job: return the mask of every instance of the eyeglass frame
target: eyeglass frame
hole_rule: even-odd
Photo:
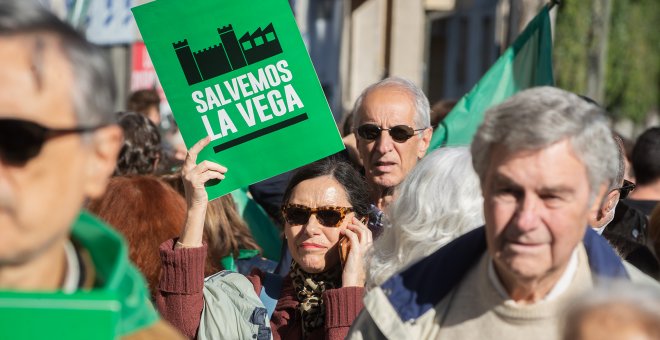
[[[5,155],[0,157],[11,163],[22,164],[26,163],[39,155],[45,143],[51,139],[75,133],[85,133],[94,131],[108,125],[106,124],[100,124],[96,126],[82,126],[67,128],[51,128],[32,121],[14,118],[0,118],[0,125],[7,122],[21,124],[28,126],[25,130],[33,129],[31,131],[37,131],[35,135],[30,136],[30,138],[34,137],[39,142],[33,150],[24,150],[26,154],[20,155],[22,157],[15,159],[10,159]],[[0,149],[2,146],[0,142]]]
[[[636,184],[630,181],[624,179],[624,182],[622,186],[617,188],[613,189],[619,191],[620,194],[619,199],[623,199],[627,198],[630,193],[636,188]]]
[[[404,143],[413,138],[416,134],[429,128],[427,127],[416,129],[408,125],[402,124],[396,125],[392,127],[388,128],[382,128],[382,127],[372,123],[366,123],[361,125],[354,129],[354,133],[361,138],[368,141],[376,141],[381,136],[383,131],[388,131],[389,135],[395,142],[400,143]],[[406,128],[413,132],[404,140],[398,140],[393,136],[391,131],[396,128],[400,128],[401,127]],[[378,130],[378,136],[372,139],[364,136],[359,132],[361,128],[365,126],[375,126]]]
[[[289,203],[281,206],[281,211],[284,218],[285,222],[294,225],[303,225],[309,222],[310,217],[315,214],[317,215],[317,219],[321,225],[331,228],[335,228],[339,226],[344,220],[347,214],[355,210],[351,207],[329,206],[323,206],[314,208],[299,204],[293,204]],[[288,208],[296,208],[304,210],[309,214],[305,223],[299,224],[293,224],[288,221],[286,210]],[[318,212],[323,210],[328,210],[335,211],[339,212],[340,216],[339,221],[334,224],[329,226],[322,223],[318,218]]]

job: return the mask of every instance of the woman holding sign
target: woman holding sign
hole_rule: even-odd
[[[233,273],[221,272],[204,280],[203,276],[206,246],[202,241],[204,214],[209,200],[203,184],[212,179],[223,180],[227,169],[208,160],[196,165],[196,156],[209,142],[208,137],[191,148],[182,170],[185,185],[188,208],[186,224],[180,238],[166,241],[160,247],[163,271],[156,299],[159,310],[166,319],[190,337],[209,338],[242,338],[269,339],[272,332],[273,339],[344,339],[350,326],[362,308],[365,280],[364,254],[372,244],[372,234],[365,224],[369,209],[369,196],[366,184],[356,170],[346,162],[334,159],[324,159],[301,168],[293,177],[285,193],[282,211],[285,222],[284,235],[293,258],[290,273],[283,279],[255,270],[250,276],[237,278]],[[250,289],[243,289],[247,281]]]

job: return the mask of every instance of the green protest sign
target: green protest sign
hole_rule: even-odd
[[[117,299],[117,295],[109,292],[92,291],[67,294],[61,292],[47,293],[0,291],[0,324],[3,330],[3,339],[65,339],[69,340],[86,339],[117,339],[119,335],[118,327],[120,318],[121,304]]]
[[[189,148],[200,139],[210,135],[212,142],[200,154],[198,161],[208,158],[229,168],[225,181],[207,186],[210,199],[216,198],[233,190],[298,167],[339,151],[344,148],[337,128],[297,27],[287,0],[263,0],[256,2],[248,2],[229,0],[194,0],[190,1],[155,1],[132,9],[135,18],[186,144]]]

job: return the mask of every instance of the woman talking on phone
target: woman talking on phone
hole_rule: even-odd
[[[326,158],[303,167],[293,176],[285,192],[282,211],[285,222],[284,233],[293,260],[289,274],[278,284],[270,285],[269,275],[255,269],[247,278],[261,300],[269,285],[278,287],[275,296],[276,303],[269,321],[273,339],[344,339],[350,326],[362,308],[365,280],[364,255],[372,243],[372,234],[365,224],[369,209],[369,196],[366,184],[358,172],[346,161]],[[159,310],[166,319],[189,337],[214,337],[214,328],[230,327],[225,324],[232,320],[226,311],[216,313],[213,317],[202,316],[228,303],[208,303],[213,295],[208,295],[203,276],[206,247],[202,240],[204,215],[209,200],[203,184],[212,179],[223,180],[227,169],[215,163],[207,161],[196,164],[197,155],[209,142],[208,138],[199,142],[190,149],[182,169],[188,207],[186,224],[180,238],[165,241],[160,248],[163,270],[156,299]],[[259,339],[267,336],[260,330],[258,335],[237,331],[234,338],[250,338]],[[260,317],[251,315],[251,322],[259,322]]]

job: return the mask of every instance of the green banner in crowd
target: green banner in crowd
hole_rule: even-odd
[[[478,127],[482,122],[484,112],[490,107],[498,104],[519,91],[536,86],[554,85],[552,61],[552,39],[548,6],[544,6],[540,13],[531,21],[520,35],[478,82],[455,106],[434,132],[428,152],[438,147],[447,146],[469,145]]]
[[[3,328],[3,339],[63,339],[72,340],[95,339],[105,339],[109,340],[118,339],[121,304],[117,299],[116,294],[102,291],[80,292],[69,294],[59,292],[55,293],[37,293],[0,291],[0,324]]]
[[[206,187],[211,200],[234,190],[298,167],[344,149],[340,135],[297,27],[287,0],[263,0],[256,2],[225,0],[192,0],[187,1],[156,1],[133,8],[134,16],[185,142],[189,148],[200,139],[210,135],[213,142],[200,153],[199,161],[209,159],[228,167],[227,179]]]

